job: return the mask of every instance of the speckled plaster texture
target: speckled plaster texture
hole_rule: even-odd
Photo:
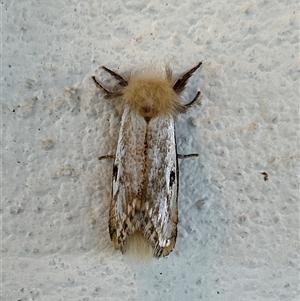
[[[205,300],[256,301],[298,300],[299,202],[299,110],[298,1],[195,1],[90,1],[23,1],[7,0],[2,2],[2,137],[2,201],[1,205],[2,231],[2,300],[84,301],[95,300]],[[180,160],[179,226],[176,249],[166,258],[143,264],[130,262],[114,249],[108,234],[108,212],[110,201],[112,161],[98,161],[98,156],[115,153],[122,110],[118,102],[105,100],[90,79],[94,74],[110,88],[116,82],[99,68],[104,65],[123,74],[155,62],[160,65],[170,64],[177,75],[201,61],[204,65],[193,77],[183,95],[187,101],[199,88],[202,92],[202,103],[176,119],[178,153],[199,153],[199,157]]]

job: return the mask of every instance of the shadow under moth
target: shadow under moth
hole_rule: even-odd
[[[133,75],[123,77],[115,72],[103,66],[102,68],[110,74],[118,81],[118,85],[111,91],[107,89],[93,76],[92,78],[95,84],[102,92],[107,99],[120,98],[124,105],[124,109],[121,121],[116,156],[101,156],[99,159],[114,158],[112,186],[112,196],[109,214],[109,234],[116,248],[123,253],[127,252],[136,257],[160,257],[168,255],[174,248],[177,234],[178,212],[178,187],[179,183],[178,158],[197,156],[197,154],[177,155],[174,118],[177,114],[186,112],[199,99],[200,90],[189,104],[183,104],[180,95],[183,91],[189,79],[202,63],[201,62],[177,79],[173,78],[171,69],[167,66],[164,72],[160,72],[155,68],[146,70],[137,76]]]

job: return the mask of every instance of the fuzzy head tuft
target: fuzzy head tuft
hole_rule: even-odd
[[[173,82],[171,72],[167,67],[165,75],[155,70],[151,70],[145,71],[141,76],[131,76],[128,81],[128,85],[124,88],[122,92],[125,102],[129,104],[132,110],[136,111],[137,113],[146,118],[153,118],[160,115],[170,114],[174,115],[180,111],[182,107],[180,103],[180,98],[173,89]]]

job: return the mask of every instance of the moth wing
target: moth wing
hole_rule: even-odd
[[[118,142],[115,160],[113,167],[113,175],[112,200],[110,209],[109,228],[110,235],[115,245],[116,249],[120,249],[124,253],[124,244],[128,234],[133,231],[130,218],[134,213],[136,205],[142,184],[143,178],[144,160],[145,156],[144,152],[145,148],[144,142],[147,128],[147,124],[143,117],[133,112],[128,105],[126,105],[122,117]]]
[[[176,241],[178,217],[178,167],[176,145],[174,120],[172,116],[164,116],[155,118],[149,122],[147,134],[147,150],[146,165],[147,183],[145,187],[146,191],[145,196],[146,207],[148,212],[151,213],[150,218],[153,224],[154,230],[150,237],[154,239],[155,243],[154,255],[158,257],[168,255],[174,247]]]

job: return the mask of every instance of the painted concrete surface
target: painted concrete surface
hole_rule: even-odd
[[[298,264],[299,238],[299,85],[299,34],[298,1],[185,1],[56,1],[6,1],[2,2],[2,165],[2,300],[79,300],[233,300],[298,300],[299,288]],[[99,68],[104,65],[122,74],[141,69],[154,62],[160,65],[169,64],[178,75],[202,60],[204,65],[193,77],[183,95],[186,100],[190,99],[198,88],[202,91],[202,103],[176,119],[178,153],[199,153],[199,157],[180,161],[179,223],[177,243],[173,252],[166,258],[143,264],[129,261],[114,249],[108,233],[108,212],[110,200],[112,161],[98,161],[98,155],[114,154],[122,111],[117,101],[106,101],[90,79],[94,74],[110,88],[116,83]]]

